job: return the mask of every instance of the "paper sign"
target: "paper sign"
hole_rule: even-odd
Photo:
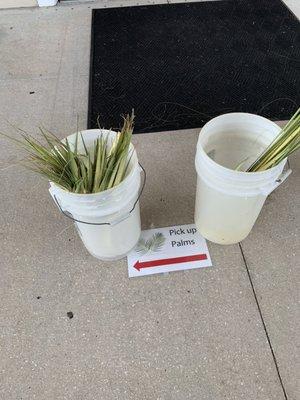
[[[142,231],[141,237],[135,249],[130,252],[128,256],[128,271],[129,277],[133,277],[167,272],[207,267],[212,266],[211,260],[205,239],[198,233],[194,224],[184,225],[167,227]]]

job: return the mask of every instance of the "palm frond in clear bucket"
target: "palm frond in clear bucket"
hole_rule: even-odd
[[[267,148],[247,170],[247,172],[252,172],[263,171],[273,167],[277,165],[295,151],[300,148],[300,108],[299,108],[284,128],[280,132],[278,135]]]

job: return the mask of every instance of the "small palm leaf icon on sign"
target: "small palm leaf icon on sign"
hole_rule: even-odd
[[[153,236],[147,240],[141,238],[138,243],[135,250],[142,255],[152,251],[153,252],[157,252],[161,250],[164,244],[166,239],[164,235],[160,232],[153,234]]]

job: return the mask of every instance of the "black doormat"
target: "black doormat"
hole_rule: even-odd
[[[193,3],[174,4],[93,10],[88,128],[96,128],[98,115],[101,126],[115,128],[120,126],[120,115],[135,109],[137,133],[200,127],[214,116],[233,111],[257,113],[275,120],[287,120],[300,104],[300,25],[296,18],[280,0],[228,0]]]

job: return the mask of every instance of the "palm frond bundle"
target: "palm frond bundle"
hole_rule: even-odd
[[[272,142],[257,159],[247,170],[247,172],[252,172],[263,171],[275,166],[279,164],[283,160],[294,152],[300,148],[300,108],[299,108],[284,128],[280,132],[277,136]]]
[[[130,158],[129,152],[133,129],[134,115],[133,113],[124,117],[123,126],[120,132],[119,131],[111,144],[108,139],[108,135],[101,134],[95,141],[93,146],[88,149],[81,133],[77,132],[74,144],[69,143],[68,138],[62,141],[52,133],[44,129],[40,128],[40,137],[45,143],[20,130],[20,139],[13,138],[3,133],[0,133],[4,136],[13,141],[27,153],[27,158],[24,163],[25,167],[43,176],[50,181],[68,191],[80,194],[95,193],[109,189],[119,184],[125,177],[128,169]],[[79,150],[80,143],[83,150]]]

